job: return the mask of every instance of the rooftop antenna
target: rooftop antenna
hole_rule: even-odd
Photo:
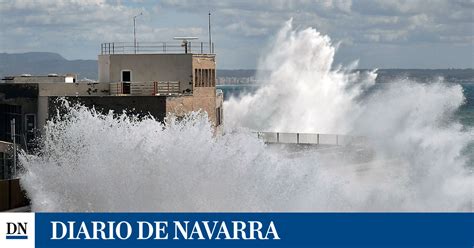
[[[182,44],[181,46],[185,48],[185,52],[187,55],[188,51],[188,44],[190,40],[195,40],[199,38],[197,37],[175,37],[172,39],[177,40],[182,40]]]
[[[208,15],[209,17],[208,23],[209,33],[209,53],[211,54],[213,53],[212,48],[211,30],[211,13],[210,10]]]
[[[136,19],[137,17],[142,15],[142,12],[139,13],[139,14],[133,17],[133,24],[134,40],[134,50],[135,54],[137,53],[137,49],[136,34]]]

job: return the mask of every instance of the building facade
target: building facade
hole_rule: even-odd
[[[6,157],[11,140],[11,120],[15,118],[15,142],[24,149],[28,150],[33,149],[35,145],[34,141],[41,133],[46,121],[56,114],[60,105],[57,100],[64,97],[73,102],[78,102],[84,105],[106,113],[112,110],[118,114],[125,110],[130,114],[145,115],[151,114],[158,120],[162,120],[169,115],[183,116],[190,111],[202,111],[207,113],[210,121],[217,132],[222,129],[223,117],[223,96],[221,91],[216,91],[216,59],[215,54],[199,52],[191,53],[190,47],[184,52],[155,51],[135,52],[131,54],[120,51],[119,46],[114,44],[113,47],[118,49],[113,51],[102,49],[98,59],[98,66],[99,78],[97,82],[83,81],[78,81],[73,74],[64,75],[34,76],[28,75],[5,77],[0,85],[0,138],[5,144],[1,146],[0,157],[4,158],[0,167],[0,179],[7,177],[12,172],[8,168],[12,164]]]

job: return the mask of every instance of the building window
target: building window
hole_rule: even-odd
[[[121,75],[122,73],[121,78],[122,80],[120,81],[125,82],[131,82],[132,78],[131,71],[129,70],[122,70]]]
[[[202,69],[199,69],[199,87],[202,87],[203,79],[202,73]]]
[[[204,76],[203,69],[199,69],[199,78],[200,76],[199,83],[199,87],[202,87],[204,82],[203,79],[204,81],[203,74]]]
[[[215,69],[195,69],[194,74],[194,86],[197,87],[215,87],[216,81],[216,76]]]
[[[215,87],[216,80],[215,69],[211,69],[211,87]]]
[[[198,69],[195,69],[194,75],[195,73],[194,78],[194,86],[197,87],[198,85],[198,78],[199,80],[198,73]]]
[[[222,108],[220,107],[219,106],[216,110],[216,126],[220,126],[222,123]]]

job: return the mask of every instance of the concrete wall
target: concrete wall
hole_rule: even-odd
[[[61,84],[38,84],[38,95],[41,96],[106,96],[110,95],[109,89],[110,85],[107,83],[63,83]]]
[[[179,116],[183,116],[188,112],[201,110],[207,112],[210,121],[214,124],[216,123],[216,95],[214,87],[199,87],[194,89],[193,96],[167,97],[166,100],[166,113],[173,113]]]
[[[193,70],[192,67],[193,63],[192,54],[117,54],[113,55],[99,55],[98,63],[99,67],[99,82],[120,82],[121,80],[122,70],[131,70],[131,81],[141,82],[166,81],[180,81],[180,90],[184,93],[187,89],[190,93],[192,89]]]
[[[111,82],[110,77],[110,55],[99,55],[98,58],[98,82],[102,82],[107,83]]]
[[[38,97],[37,114],[37,126],[41,133],[43,132],[43,128],[46,124],[47,119],[48,121],[49,115],[49,111],[48,113],[49,105],[48,101],[49,97],[45,96],[40,96]]]
[[[70,97],[66,99],[73,103],[78,102],[88,107],[93,107],[97,110],[105,114],[107,114],[111,109],[115,113],[121,114],[125,110],[130,114],[134,114],[142,116],[150,114],[160,121],[164,119],[166,112],[166,102],[165,97],[153,96],[104,96],[100,97],[92,96],[81,96],[79,97]],[[61,106],[57,101],[58,97],[49,97],[48,102],[48,106],[49,118],[56,114],[57,110],[64,111]]]
[[[19,179],[11,179],[9,180],[0,180],[0,211],[3,211],[21,207],[29,205],[29,202],[26,196],[26,192],[21,189]]]
[[[0,100],[11,100],[17,98],[36,98],[38,95],[38,84],[33,83],[23,84],[0,83]]]
[[[194,69],[198,68],[207,69],[215,69],[216,67],[215,55],[199,55],[195,54],[197,55],[193,55],[193,67]]]
[[[15,83],[65,83],[65,78],[67,77],[62,75],[60,76],[53,77],[45,76],[32,76],[26,77],[16,76],[11,80],[6,80],[6,83],[10,83],[8,82]]]
[[[38,84],[38,96],[36,109],[37,113],[37,125],[40,129],[42,126],[43,128],[50,116],[49,109],[49,98],[53,96],[61,97],[62,96],[79,96],[77,97],[86,96],[109,96],[109,83],[63,83],[61,84]]]

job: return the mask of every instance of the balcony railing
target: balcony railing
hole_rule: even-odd
[[[113,42],[109,43],[101,43],[101,54],[144,54],[167,53],[175,54],[178,53],[205,54],[214,54],[214,42],[209,46],[209,42],[187,42],[186,46],[180,42],[137,42],[136,45],[132,42]]]
[[[161,81],[157,82],[122,82],[110,83],[110,95],[124,95],[147,96],[172,95],[176,95],[181,93],[180,88],[179,82],[175,81]]]

